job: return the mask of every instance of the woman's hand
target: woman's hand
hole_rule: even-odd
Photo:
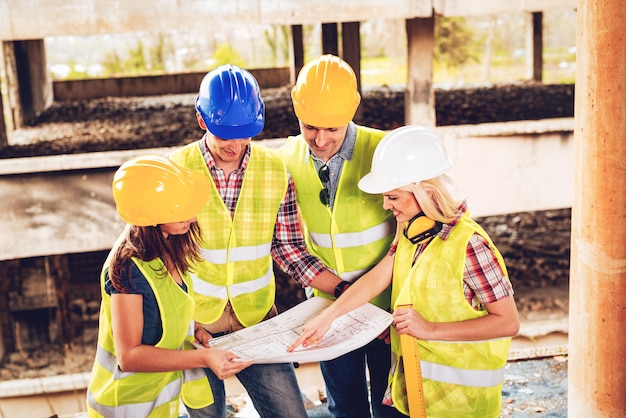
[[[434,329],[434,324],[426,320],[415,310],[411,308],[398,308],[393,313],[393,320],[392,324],[395,328],[398,335],[407,334],[415,338],[426,340],[432,339],[432,333]]]
[[[460,321],[444,322],[428,322],[414,308],[405,306],[399,307],[393,312],[393,324],[398,334],[407,334],[419,339],[426,340],[461,341],[475,341],[514,336],[519,332],[519,319],[515,302],[512,296],[504,298],[492,303],[486,303],[485,308],[488,314],[477,318]]]
[[[326,310],[323,310],[319,315],[308,322],[303,326],[301,336],[286,350],[290,352],[294,351],[298,346],[302,345],[303,348],[319,343],[328,331],[332,322],[332,319],[327,319],[324,314]]]
[[[223,380],[233,376],[253,364],[251,361],[246,362],[240,361],[235,361],[233,360],[240,358],[231,352],[222,349],[212,348],[205,350],[200,350],[206,355],[206,359],[208,366],[215,374],[219,379]]]

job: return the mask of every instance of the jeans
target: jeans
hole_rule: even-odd
[[[407,417],[394,408],[381,404],[386,389],[391,360],[390,345],[377,338],[361,348],[329,361],[320,362],[320,366],[326,385],[329,412],[333,418],[363,418],[373,416],[377,418]],[[369,403],[366,370],[366,364],[369,371],[371,394],[371,408]]]
[[[301,392],[297,380],[292,363],[281,363],[279,364],[255,364],[239,372],[236,376],[248,393],[256,410],[261,418],[304,418],[308,417]],[[190,418],[226,418],[226,399],[224,383],[209,369],[205,369],[214,397],[214,403],[202,409],[192,409],[186,406]]]

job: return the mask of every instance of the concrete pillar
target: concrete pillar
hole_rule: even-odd
[[[341,57],[351,66],[355,73],[357,81],[357,88],[360,93],[362,92],[361,73],[361,52],[360,29],[360,22],[343,22],[341,25],[341,39],[342,43],[341,52]],[[359,106],[356,113],[352,119],[358,122],[362,119],[361,118],[363,106]]]
[[[6,89],[5,93],[7,110],[7,126],[5,129],[10,131],[24,127],[22,113],[19,97],[19,86],[16,63],[14,42],[8,41],[2,41],[2,51],[4,66],[4,70],[6,85]]]
[[[528,79],[538,82],[542,82],[543,58],[543,12],[533,12],[531,13],[526,13],[527,18],[526,33],[526,62],[527,68],[526,70]]]
[[[360,75],[361,71],[361,53],[360,30],[360,22],[344,22],[341,26],[341,37],[342,41],[341,56],[346,62],[350,64],[356,75],[359,92],[361,91],[361,79]]]
[[[26,125],[32,125],[35,118],[53,103],[53,91],[52,82],[47,70],[44,39],[37,40],[28,40],[7,42],[3,42],[3,53],[7,62],[6,67],[10,106],[12,110],[12,120],[14,128],[18,129]]]
[[[2,86],[0,83],[0,149],[4,148],[4,147],[8,146],[8,136],[7,127],[5,121],[4,107],[2,90]],[[1,345],[1,339],[0,341],[0,347]],[[1,352],[0,357],[1,359]]]
[[[575,104],[574,198],[572,208],[572,225],[569,324],[568,416],[572,418],[583,417],[626,417],[626,258],[626,144],[623,139],[626,128],[626,34],[623,28],[626,12],[622,0],[579,0],[577,10],[578,17],[577,36],[577,62]]]
[[[291,25],[290,49],[291,53],[290,74],[290,80],[292,85],[295,85],[298,75],[304,64],[304,54],[303,31],[303,26],[299,24],[297,25]]]
[[[338,28],[337,23],[322,23],[321,27],[322,33],[322,54],[331,54],[339,56],[338,32]]]
[[[407,58],[407,90],[405,94],[405,124],[419,124],[434,127],[436,123],[433,83],[434,29],[434,16],[426,18],[406,19],[407,43],[408,47]]]

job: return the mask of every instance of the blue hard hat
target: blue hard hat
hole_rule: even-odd
[[[260,89],[256,80],[251,73],[234,65],[226,64],[211,71],[205,75],[200,85],[199,92],[195,105],[209,131],[218,138],[225,139],[236,139],[249,138],[255,136],[261,132],[264,126],[264,104],[260,95]]]

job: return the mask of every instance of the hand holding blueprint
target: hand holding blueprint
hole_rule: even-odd
[[[313,362],[330,360],[367,344],[389,327],[392,321],[392,315],[374,305],[368,303],[336,319],[320,343],[306,348],[300,346],[292,352],[287,352],[287,348],[301,335],[302,326],[333,301],[322,297],[313,297],[275,317],[248,328],[210,340],[211,347],[228,350],[240,357],[242,361],[252,361],[256,363]]]

